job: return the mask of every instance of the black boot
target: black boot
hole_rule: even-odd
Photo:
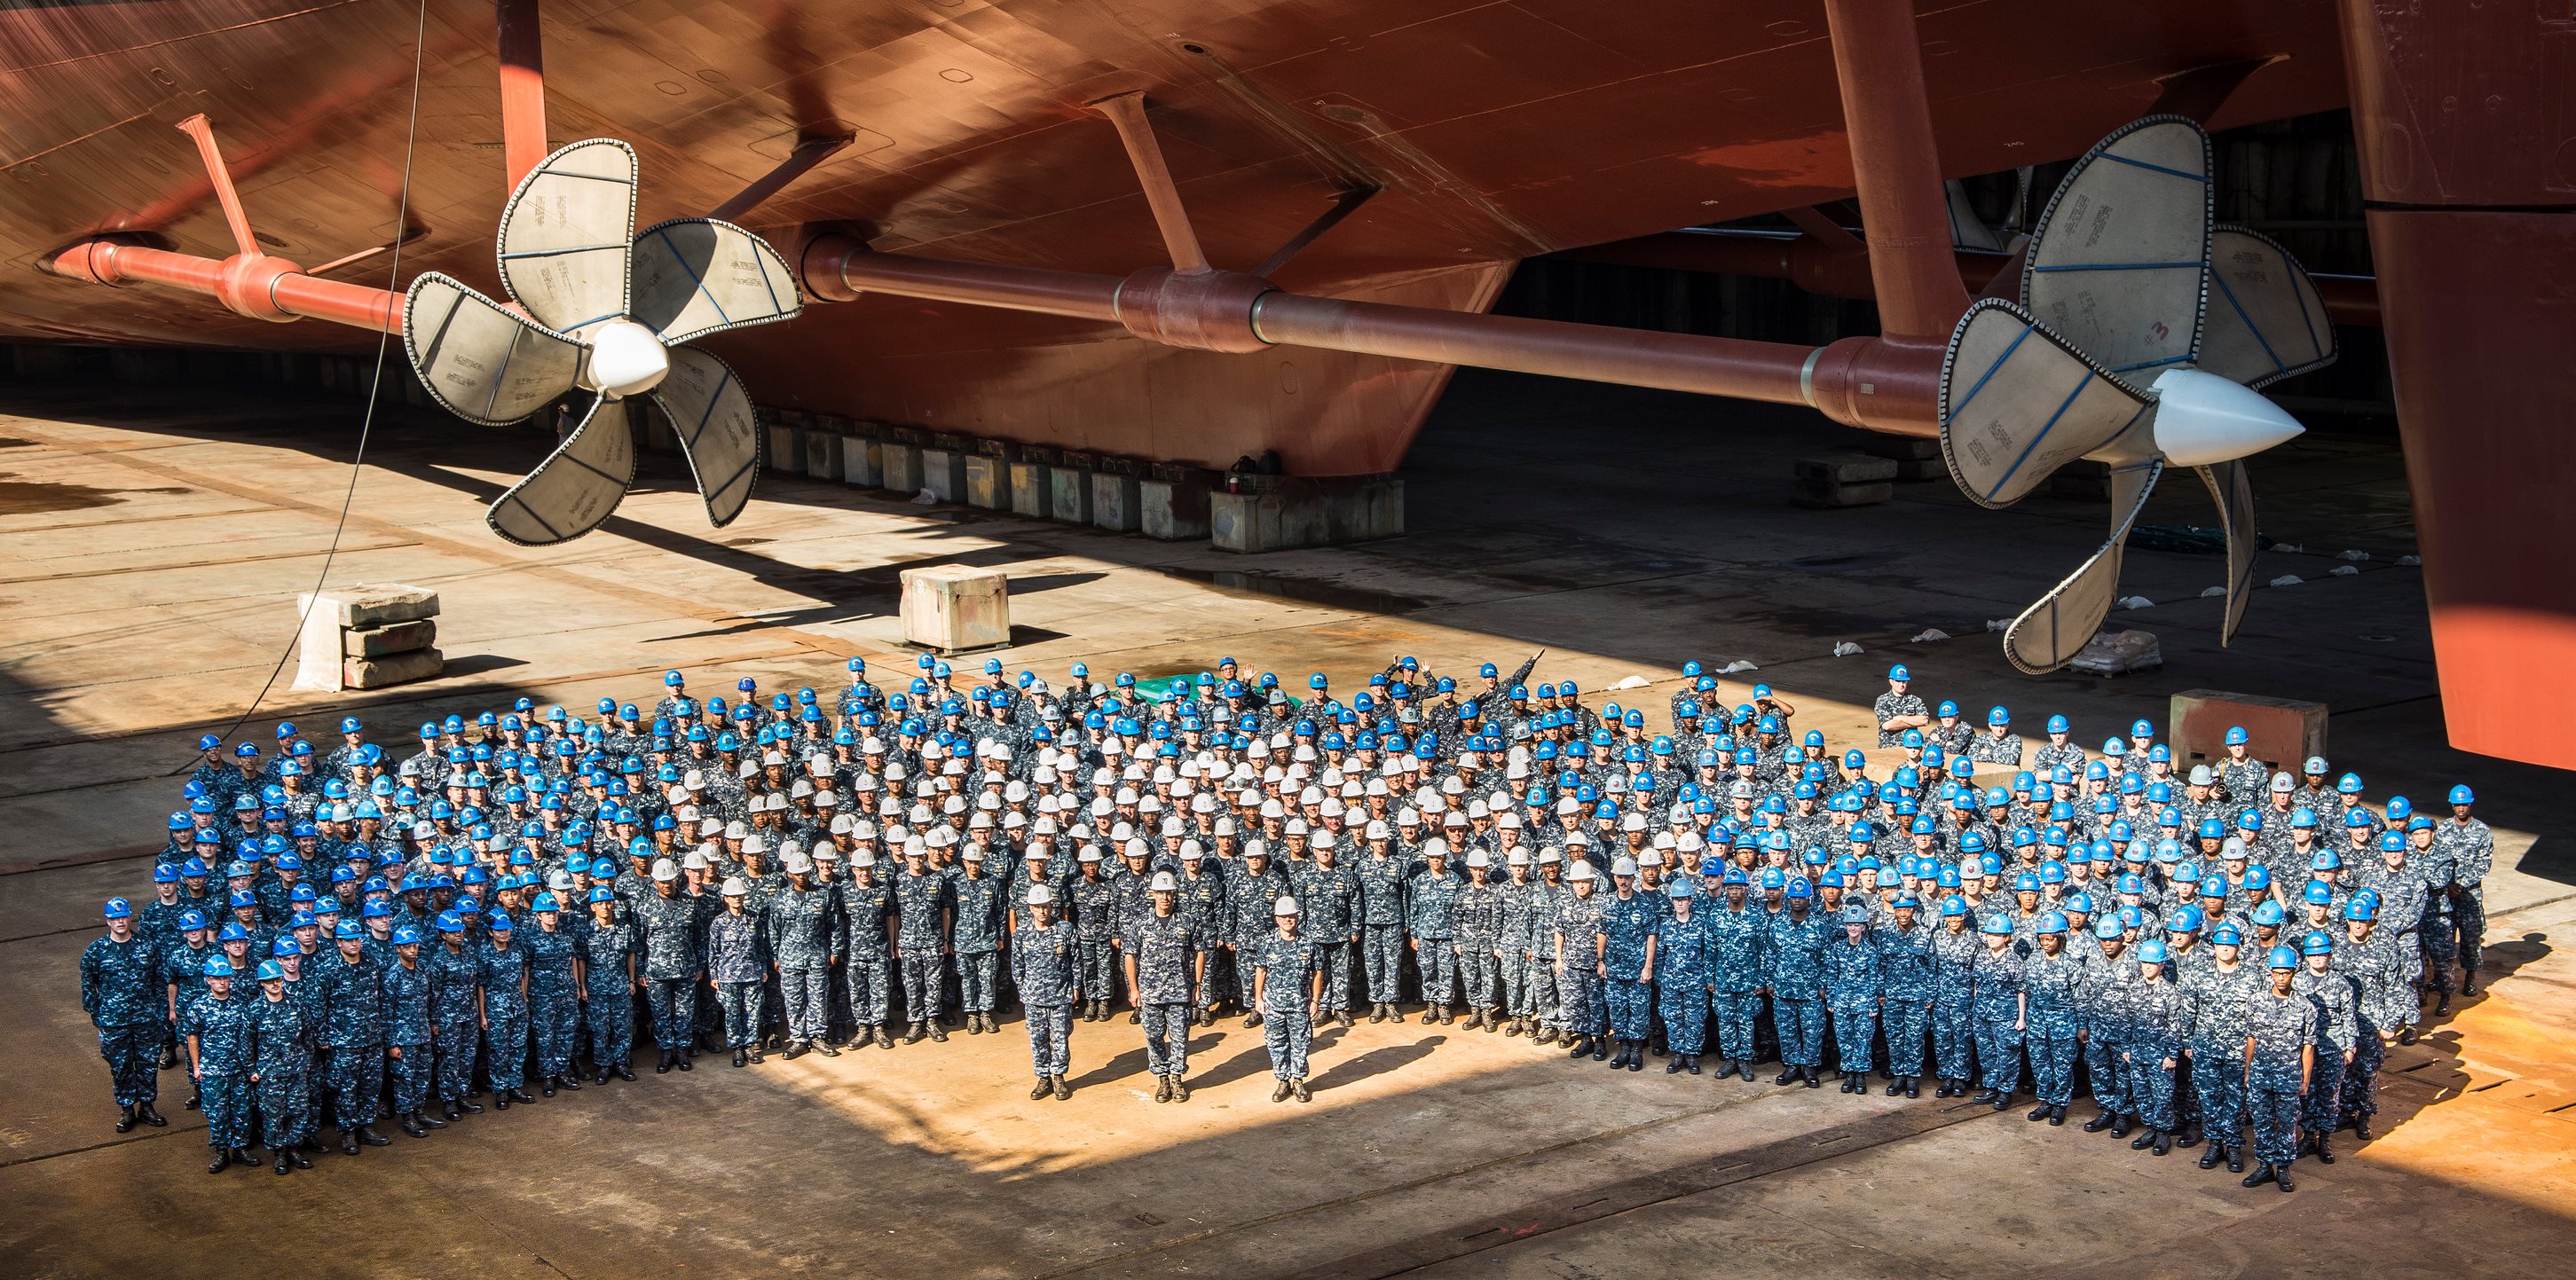
[[[1905,1079],[1905,1094],[1910,1099],[1919,1099],[1919,1077],[1910,1076]]]
[[[1737,1073],[1744,1082],[1751,1083],[1756,1079],[1752,1063],[1748,1061],[1739,1061],[1736,1065]]]
[[[2208,1144],[2197,1164],[2199,1169],[2206,1170],[2214,1168],[2223,1156],[2224,1147],[2217,1143],[2213,1142]]]
[[[403,1113],[400,1117],[400,1129],[407,1136],[417,1139],[428,1137],[428,1130],[422,1126],[412,1113]]]
[[[1368,1021],[1374,1024],[1385,1022],[1389,1007],[1383,1003],[1373,1003]]]
[[[2275,1167],[2269,1163],[2262,1163],[2257,1165],[2254,1171],[2243,1178],[2240,1185],[2247,1188],[2255,1188],[2273,1180],[2276,1176]]]
[[[290,1163],[282,1152],[275,1155],[274,1160],[274,1173],[278,1176],[286,1176],[290,1171]]]
[[[341,1131],[342,1137],[341,1150],[344,1155],[353,1156],[359,1154],[359,1143],[354,1130],[343,1127]]]
[[[227,1149],[218,1149],[214,1159],[209,1165],[207,1170],[208,1174],[219,1174],[225,1171],[230,1165],[232,1161],[232,1152]]]
[[[2232,1173],[2243,1173],[2245,1150],[2240,1146],[2226,1147],[2225,1156],[2228,1171]]]
[[[2173,1148],[2173,1137],[2171,1133],[2161,1130],[2157,1130],[2151,1148],[2152,1154],[2159,1157],[2169,1154]]]
[[[1676,1053],[1668,1063],[1666,1069],[1666,1074],[1670,1075],[1679,1074],[1683,1069],[1685,1060],[1683,1056]]]
[[[1907,1081],[1906,1077],[1891,1077],[1883,1095],[1891,1097],[1898,1096],[1905,1086]]]
[[[509,1090],[495,1090],[493,1094],[494,1100],[493,1105],[496,1111],[505,1112],[509,1109],[512,1101]]]
[[[1695,1076],[1701,1074],[1701,1068],[1698,1054],[1685,1055],[1685,1071]]]
[[[578,1091],[582,1086],[575,1073],[568,1073],[555,1078],[554,1083],[557,1088],[566,1091]]]
[[[2368,1115],[2356,1115],[2353,1120],[2352,1129],[2357,1141],[2367,1142],[2373,1139]],[[144,1104],[143,1111],[146,1122],[159,1123],[158,1118],[150,1113],[149,1104]]]
[[[1610,1038],[1605,1035],[1593,1037],[1591,1042],[1592,1046],[1591,1055],[1595,1061],[1600,1061],[1609,1055]]]
[[[2047,1119],[2052,1108],[2047,1104],[2043,1102],[2027,1113],[2026,1119],[2031,1122],[2040,1122]]]
[[[2116,1121],[2115,1114],[2103,1109],[2091,1120],[2080,1127],[2087,1133],[2097,1133],[2112,1127]]]
[[[666,1074],[671,1071],[675,1063],[675,1053],[671,1050],[665,1049],[660,1052],[655,1069],[656,1074]]]
[[[412,1112],[414,1120],[427,1130],[437,1130],[446,1127],[445,1121],[428,1115],[424,1110]]]
[[[1814,1089],[1820,1088],[1820,1080],[1817,1070],[1814,1066],[1804,1066],[1801,1070],[1806,1088]]]
[[[159,1114],[150,1100],[136,1104],[136,1116],[144,1124],[155,1127],[166,1127],[168,1121]],[[2366,1141],[2368,1136],[2366,1130],[2357,1124],[2357,1130]]]
[[[919,1021],[915,1021],[910,1024],[906,1034],[903,1038],[903,1043],[908,1045],[917,1043],[926,1037],[927,1031],[925,1024]]]
[[[1569,1058],[1579,1058],[1590,1052],[1591,1044],[1589,1037],[1579,1037],[1572,1042],[1570,1050],[1568,1054]]]
[[[2289,1166],[2283,1165],[2274,1168],[2272,1181],[2276,1184],[2281,1192],[2286,1193],[2292,1192],[2295,1188],[2292,1180]]]
[[[2135,1127],[2136,1122],[2134,1117],[2124,1113],[2117,1116],[2111,1128],[2111,1136],[2115,1139],[2125,1138],[2132,1132]]]
[[[738,1047],[733,1050],[732,1065],[737,1068],[745,1067],[749,1060],[749,1053],[747,1049],[742,1047]]]
[[[2163,1131],[2152,1127],[2144,1127],[2138,1132],[2138,1136],[2129,1143],[2132,1150],[2144,1150],[2164,1139]]]
[[[2336,1158],[2330,1149],[2330,1133],[2321,1131],[2316,1135],[2315,1146],[2315,1153],[2319,1162],[2328,1165],[2335,1163]]]
[[[457,1105],[461,1107],[462,1111],[467,1114],[483,1114],[484,1108],[469,1098],[460,1101]]]
[[[556,1077],[546,1077],[541,1080],[540,1095],[549,1099],[557,1095]]]
[[[114,1127],[114,1131],[121,1134],[129,1132],[135,1127],[137,1120],[135,1108],[131,1104],[120,1106],[120,1116]]]
[[[1642,1070],[1646,1046],[1644,1040],[1631,1042],[1628,1070],[1634,1072]]]
[[[300,1150],[289,1148],[286,1153],[286,1157],[294,1168],[300,1170],[306,1170],[312,1167],[310,1160],[305,1157]]]
[[[2477,995],[2477,978],[2478,970],[2471,969],[2464,972],[2459,992],[2464,997]],[[2443,998],[2443,1011],[2447,1013],[2448,995],[2446,992]]]

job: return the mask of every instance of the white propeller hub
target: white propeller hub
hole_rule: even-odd
[[[2153,384],[2158,397],[2153,423],[2155,445],[2171,464],[2192,467],[2209,466],[2244,458],[2290,440],[2303,432],[2303,426],[2268,398],[2228,378],[2187,368],[2164,372]]]
[[[625,398],[651,390],[662,382],[670,367],[665,346],[653,330],[631,320],[620,319],[604,322],[586,336],[589,353],[581,385],[612,398]]]

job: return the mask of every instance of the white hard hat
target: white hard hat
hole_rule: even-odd
[[[1149,891],[1155,892],[1177,891],[1177,880],[1171,871],[1159,871],[1154,874],[1149,886]]]
[[[1281,895],[1274,902],[1273,912],[1275,916],[1294,916],[1300,913],[1299,903],[1292,896]]]

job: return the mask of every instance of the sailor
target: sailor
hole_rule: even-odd
[[[1125,959],[1129,988],[1136,993],[1146,1040],[1148,1072],[1156,1078],[1156,1102],[1186,1102],[1189,1093],[1185,1081],[1191,1018],[1189,968],[1196,946],[1190,922],[1178,913],[1178,878],[1169,870],[1157,870],[1148,883],[1149,910],[1133,927],[1134,944]]]
[[[1883,992],[1880,950],[1870,937],[1871,913],[1867,906],[1852,904],[1843,907],[1840,917],[1841,936],[1823,947],[1824,999],[1830,1014],[1838,1053],[1838,1077],[1842,1093],[1866,1093],[1876,1038],[1878,1011]]]
[[[217,1153],[207,1172],[218,1175],[233,1163],[255,1165],[247,1150],[251,1140],[252,1087],[249,1076],[254,1066],[253,1024],[257,1013],[252,1001],[233,994],[235,967],[228,958],[207,959],[203,972],[205,990],[193,998],[180,1017],[180,1034],[186,1046],[190,1071],[198,1086],[210,1147]]]
[[[1012,935],[1010,953],[1013,980],[1025,1009],[1035,1083],[1029,1098],[1069,1099],[1071,1007],[1081,993],[1082,943],[1074,926],[1058,917],[1056,892],[1046,884],[1030,884],[1024,892],[1024,905],[1028,908],[1030,924]]]
[[[167,1123],[152,1107],[157,1097],[157,1070],[165,1033],[160,1017],[164,994],[153,944],[138,934],[132,907],[126,898],[112,897],[102,907],[107,932],[86,945],[79,962],[82,1007],[97,1030],[100,1053],[109,1066],[115,1100],[121,1112],[115,1131],[128,1133],[138,1122],[160,1128]]]
[[[1911,677],[1906,665],[1897,664],[1888,671],[1888,691],[1878,696],[1873,705],[1873,717],[1877,726],[1877,746],[1883,748],[1903,745],[1907,730],[1922,730],[1931,723],[1928,709],[1922,699],[1909,692]]]
[[[1262,1012],[1266,1046],[1277,1082],[1272,1095],[1273,1103],[1294,1098],[1301,1103],[1312,1100],[1307,1081],[1314,1009],[1319,1001],[1322,976],[1316,965],[1319,949],[1300,934],[1301,906],[1295,897],[1281,894],[1274,902],[1275,927],[1252,958],[1253,1002]]]
[[[2322,1010],[2296,987],[2302,959],[2295,949],[2279,944],[2267,953],[2270,988],[2250,1001],[2244,1055],[2257,1168],[2242,1181],[2247,1189],[2275,1181],[2284,1193],[2295,1189],[2288,1172],[2298,1155],[2302,1100],[2313,1083]]]

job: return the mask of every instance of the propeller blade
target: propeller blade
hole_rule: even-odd
[[[1955,480],[1971,500],[1992,509],[2013,504],[2066,462],[2103,449],[2146,418],[2147,396],[2099,367],[2008,300],[1987,299],[1973,304],[1954,332],[1944,359],[1939,409],[1941,451]]]
[[[633,316],[638,322],[656,330],[667,344],[678,345],[708,333],[794,318],[803,305],[784,259],[761,238],[733,224],[702,218],[684,218],[656,224],[635,237],[633,261]]]
[[[2312,279],[2291,253],[2274,241],[2249,230],[2223,225],[2212,233],[2210,292],[2198,368],[2255,388],[2324,366],[2338,358],[2337,338]]]
[[[2257,529],[2249,470],[2243,461],[2237,460],[2196,468],[2218,507],[2227,545],[2226,601],[2221,636],[2223,646],[2229,642],[2239,625],[2253,585],[2253,565],[2257,551]]]
[[[405,293],[403,339],[408,360],[426,391],[450,412],[477,423],[496,427],[523,419],[574,386],[583,351],[578,343],[513,312],[453,278],[434,272],[418,276]]]
[[[2112,526],[2109,540],[2077,570],[2015,619],[2004,635],[2004,653],[2015,666],[2028,674],[2046,674],[2077,657],[2099,630],[2115,602],[2126,539],[2164,467],[2162,459],[2151,458],[2112,470]]]
[[[675,346],[669,349],[670,372],[652,393],[681,443],[713,525],[722,528],[738,516],[751,498],[761,461],[761,433],[754,408],[735,373],[716,357],[693,348]]]
[[[2192,362],[2197,357],[2208,268],[2212,198],[2210,147],[2199,125],[2178,115],[2146,116],[2116,131],[2075,163],[2035,227],[2022,281],[2022,301],[2035,316],[2116,375]]]
[[[499,269],[506,289],[537,321],[565,334],[627,314],[637,172],[636,154],[625,142],[593,138],[555,150],[519,183],[501,217],[498,244]]]
[[[493,503],[487,512],[487,523],[499,536],[520,545],[547,546],[580,537],[608,519],[631,486],[635,467],[629,400],[596,399],[585,418],[540,465]]]

